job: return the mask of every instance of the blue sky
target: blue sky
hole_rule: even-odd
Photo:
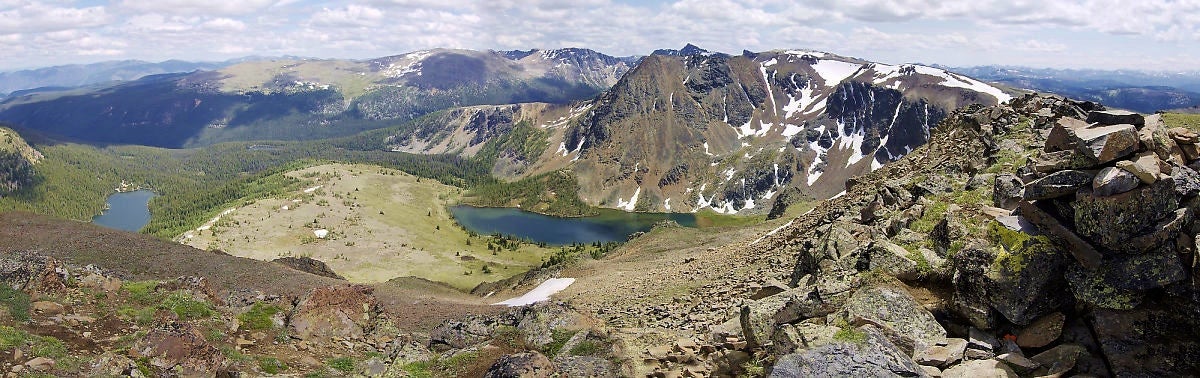
[[[689,41],[707,49],[732,53],[793,48],[821,50],[888,63],[922,62],[958,66],[994,64],[1065,68],[1134,69],[1200,71],[1200,0],[1115,1],[989,0],[954,2],[927,0],[671,0],[652,2],[617,0],[533,1],[389,0],[339,1],[255,0],[68,0],[26,1],[0,0],[0,70],[119,59],[167,60],[219,60],[250,55],[294,55],[327,58],[371,58],[430,48],[509,49],[585,47],[613,55],[644,55],[657,48],[679,48]]]

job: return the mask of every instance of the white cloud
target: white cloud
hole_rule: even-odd
[[[38,2],[32,2],[0,11],[0,34],[51,32],[54,31],[95,27],[104,25],[111,20],[104,7],[92,7],[82,8],[60,7]]]
[[[645,54],[660,48],[678,48],[689,42],[708,49],[732,53],[791,48],[811,48],[887,62],[919,62],[957,64],[1018,63],[1072,65],[1143,66],[1148,61],[1165,66],[1171,64],[1154,56],[1196,56],[1200,38],[1200,0],[987,0],[971,1],[901,0],[668,0],[664,2],[525,0],[338,0],[327,2],[288,0],[115,0],[87,7],[74,0],[39,2],[0,0],[0,46],[8,53],[0,58],[0,68],[85,61],[100,53],[127,58],[212,60],[251,54],[367,58],[437,47],[504,49],[584,47],[615,55]],[[1141,50],[1138,54],[1091,59],[1078,57],[1104,56],[1106,46],[1116,42]]]

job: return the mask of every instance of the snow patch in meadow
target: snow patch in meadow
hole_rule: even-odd
[[[519,297],[496,303],[493,305],[502,305],[510,307],[522,306],[549,300],[551,295],[558,293],[565,289],[575,282],[575,278],[555,278],[547,280],[527,293]]]

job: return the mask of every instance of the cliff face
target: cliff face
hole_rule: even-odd
[[[36,173],[33,166],[43,157],[40,153],[29,145],[14,131],[7,128],[0,127],[0,197],[23,189],[33,184]]]

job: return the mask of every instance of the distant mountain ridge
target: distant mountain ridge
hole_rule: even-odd
[[[1164,72],[1150,72],[1127,70],[1060,69],[1003,66],[950,67],[949,70],[985,80],[998,82],[1012,87],[1052,93],[1076,99],[1102,103],[1107,106],[1147,113],[1176,108],[1183,108],[1200,105],[1200,71]]]
[[[539,50],[513,60],[518,55],[466,50],[434,49],[366,60],[283,58],[248,61],[214,70],[146,76],[137,80],[83,88],[27,92],[0,101],[0,120],[49,134],[102,143],[141,144],[165,147],[195,146],[233,140],[275,139],[279,140],[314,139],[352,134],[360,131],[394,125],[439,110],[460,106],[530,102],[564,103],[589,98],[614,84],[629,68],[628,61],[584,49]]]
[[[243,61],[256,58],[243,58],[221,62],[195,62],[179,60],[170,60],[159,62],[151,62],[136,60],[109,61],[89,64],[74,64],[4,72],[0,72],[0,95],[7,95],[26,90],[48,87],[62,89],[110,82],[134,80],[149,75],[219,69]]]

